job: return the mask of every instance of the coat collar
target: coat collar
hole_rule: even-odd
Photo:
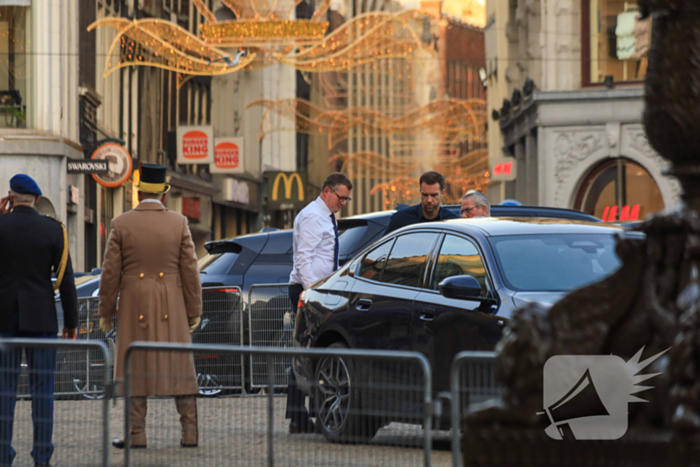
[[[38,211],[32,207],[21,205],[23,206],[17,206],[12,209],[12,212],[20,213],[33,214],[38,214]]]
[[[140,211],[162,211],[167,210],[164,206],[164,205],[160,203],[148,202],[142,202],[133,210]]]

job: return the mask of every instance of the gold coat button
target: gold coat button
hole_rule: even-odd
[[[164,319],[167,320],[168,319],[168,315],[166,315],[168,314],[164,315]]]
[[[159,273],[159,277],[161,278],[165,275],[162,273],[163,272]]]
[[[144,273],[140,273],[139,276],[139,278],[143,278],[144,277]]]
[[[143,321],[144,317],[145,316],[141,315],[139,317],[139,321]]]

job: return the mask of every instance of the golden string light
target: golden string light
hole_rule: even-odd
[[[486,122],[485,101],[477,99],[466,100],[458,99],[439,99],[397,117],[390,117],[371,109],[362,107],[337,110],[325,110],[305,100],[296,98],[278,100],[258,99],[249,103],[246,107],[260,106],[266,109],[260,125],[258,137],[261,141],[267,134],[292,129],[275,126],[271,115],[276,114],[295,124],[294,128],[297,132],[329,136],[329,149],[348,138],[348,131],[353,130],[363,136],[379,136],[387,134],[413,134],[417,130],[428,131],[440,134],[449,143],[453,145],[466,140],[484,142],[486,137],[485,128]]]
[[[342,162],[339,172],[349,172],[349,163],[353,163],[353,172],[361,176],[371,176],[374,178],[394,177],[409,173],[417,168],[419,164],[403,164],[395,161],[371,151],[361,151],[353,154],[343,153],[336,154],[329,158],[329,162]]]
[[[404,76],[411,71],[410,66],[377,66],[376,61],[393,58],[404,58],[409,62],[416,51],[423,50],[430,54],[436,53],[421,42],[419,31],[424,25],[425,13],[414,10],[406,10],[394,13],[379,11],[365,13],[352,18],[329,34],[325,35],[329,23],[320,21],[319,12],[328,8],[329,2],[321,2],[310,20],[288,18],[298,0],[278,0],[271,3],[264,0],[228,0],[232,9],[241,13],[237,20],[218,22],[202,1],[194,3],[207,22],[200,25],[201,35],[196,36],[175,23],[159,19],[104,18],[91,24],[88,30],[104,27],[115,28],[118,33],[112,43],[105,68],[105,76],[117,69],[129,66],[154,66],[187,75],[217,75],[243,70],[256,69],[276,63],[282,63],[301,71],[317,73],[352,69],[364,65],[371,65],[373,72]],[[144,52],[138,55],[123,52],[124,44],[134,42]],[[247,54],[239,63],[233,63],[233,56],[240,50],[246,50]]]

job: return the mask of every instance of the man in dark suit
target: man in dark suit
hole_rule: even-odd
[[[58,323],[51,277],[53,272],[56,276],[64,312],[63,339],[76,339],[78,325],[77,296],[65,230],[61,223],[49,217],[40,215],[33,207],[42,193],[35,181],[26,175],[18,174],[11,179],[9,196],[0,199],[0,338],[57,338]],[[56,349],[39,349],[25,348],[32,402],[32,417],[34,432],[32,456],[36,465],[48,465],[54,449],[52,442],[54,374],[56,363]],[[0,466],[10,466],[15,456],[15,451],[11,446],[15,404],[22,352],[19,348],[0,349]]]
[[[424,173],[420,178],[419,182],[421,198],[421,203],[398,211],[392,215],[389,223],[384,233],[386,235],[402,227],[418,223],[437,221],[449,219],[456,219],[460,217],[440,205],[445,194],[445,179],[440,173],[433,171]]]

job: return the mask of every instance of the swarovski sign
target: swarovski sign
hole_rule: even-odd
[[[67,161],[67,173],[72,174],[78,174],[82,173],[87,174],[105,174],[109,172],[109,160],[69,159]]]

